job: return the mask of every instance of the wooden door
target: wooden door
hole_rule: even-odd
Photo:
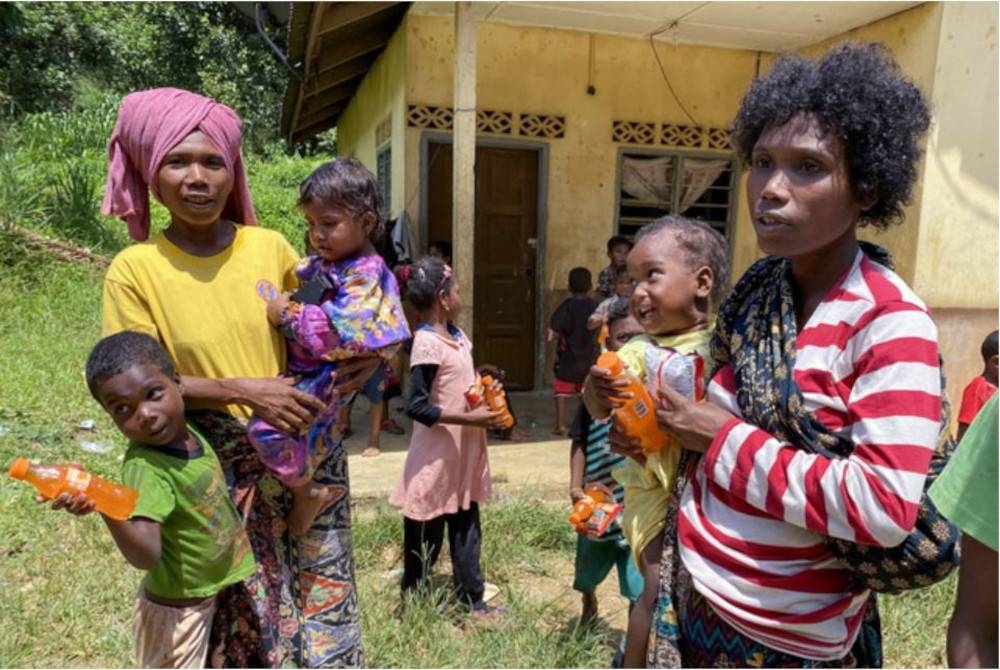
[[[476,162],[475,251],[473,342],[476,363],[490,363],[507,370],[506,386],[511,389],[529,389],[533,387],[535,367],[536,297],[536,249],[538,217],[538,152],[533,150],[493,147],[477,147]],[[430,143],[428,147],[428,243],[439,240],[449,241],[456,247],[463,242],[451,240],[452,188],[452,148],[450,144]]]

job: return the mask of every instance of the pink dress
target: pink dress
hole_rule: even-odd
[[[490,498],[491,490],[485,429],[481,428],[438,423],[430,427],[414,421],[412,435],[403,473],[389,499],[390,504],[400,508],[405,517],[419,521],[425,521],[471,507],[471,502],[482,502]],[[464,392],[475,380],[476,374],[471,353],[472,344],[461,330],[457,338],[442,336],[428,328],[418,328],[415,333],[410,360],[411,367],[427,364],[439,365],[430,390],[430,403],[440,407],[444,413],[459,413],[468,410]]]

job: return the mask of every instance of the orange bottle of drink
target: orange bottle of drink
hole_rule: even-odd
[[[585,491],[586,497],[582,498],[575,503],[568,519],[571,524],[577,527],[582,527],[585,522],[591,517],[599,504],[605,502],[605,495],[603,491],[595,487],[588,487]]]
[[[506,399],[503,391],[497,391],[492,388],[494,381],[491,375],[483,375],[482,378],[486,402],[491,411],[502,413],[502,423],[500,428],[505,429],[512,427],[514,424],[514,419],[509,410]]]
[[[615,427],[622,433],[632,439],[639,438],[642,450],[649,453],[659,452],[666,440],[665,436],[658,427],[653,400],[645,386],[639,379],[627,373],[620,357],[614,352],[607,351],[601,354],[596,361],[597,366],[607,369],[614,377],[624,379],[629,383],[620,390],[632,393],[632,398],[625,401],[623,405],[612,411],[612,417]]]
[[[46,498],[54,498],[63,493],[75,494],[82,493],[95,503],[95,509],[110,518],[118,520],[127,520],[133,512],[139,493],[133,488],[120,484],[113,483],[75,467],[66,465],[34,465],[24,458],[16,458],[10,467],[8,473],[12,478],[25,481],[31,484]]]

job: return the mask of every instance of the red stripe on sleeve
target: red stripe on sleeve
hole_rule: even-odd
[[[825,498],[822,481],[831,464],[830,460],[823,458],[816,458],[806,474],[804,485],[806,506],[804,511],[805,527],[811,531],[826,535],[828,531]]]
[[[749,434],[740,446],[730,479],[729,490],[733,495],[745,500],[747,495],[747,488],[749,480],[752,475],[754,466],[754,457],[771,436],[763,430],[755,428]]]
[[[765,509],[768,513],[777,518],[785,518],[784,506],[781,499],[788,487],[787,470],[796,453],[795,448],[785,448],[778,451],[778,455],[768,473],[768,487],[765,499]]]
[[[848,408],[848,420],[852,423],[862,420],[901,416],[921,418],[934,422],[940,421],[941,415],[941,400],[939,395],[923,391],[909,390],[887,390],[872,393],[851,403]]]

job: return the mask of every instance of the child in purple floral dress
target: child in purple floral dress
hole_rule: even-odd
[[[291,490],[293,501],[287,520],[290,534],[300,536],[307,532],[321,509],[337,492],[313,482],[314,471],[329,446],[341,445],[341,441],[328,439],[336,428],[337,412],[344,400],[331,392],[338,362],[357,357],[378,356],[388,360],[411,334],[403,313],[396,278],[376,252],[372,241],[381,231],[378,189],[372,174],[356,159],[336,159],[317,168],[300,186],[299,204],[309,223],[309,244],[316,252],[301,261],[296,271],[303,286],[295,293],[269,296],[268,319],[285,333],[288,343],[287,377],[298,378],[294,386],[324,401],[327,405],[309,429],[301,435],[290,430],[288,425],[272,424],[254,415],[249,422],[248,435],[266,467]]]

